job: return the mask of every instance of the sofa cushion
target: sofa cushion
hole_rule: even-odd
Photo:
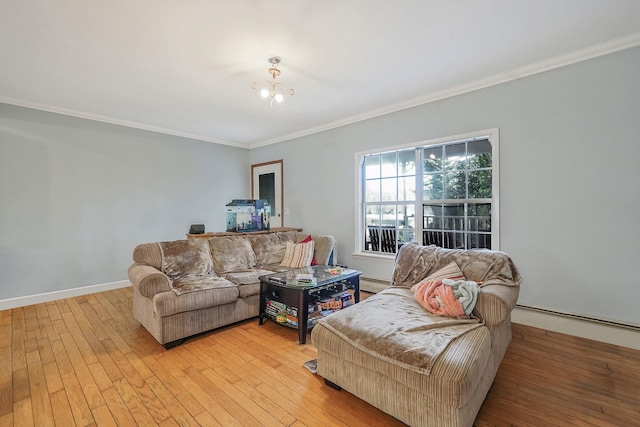
[[[200,291],[213,288],[218,288],[221,283],[225,282],[224,278],[212,274],[210,275],[185,275],[177,278],[172,281],[171,290],[178,296],[191,292]]]
[[[153,297],[153,309],[155,314],[159,317],[164,317],[183,312],[187,312],[235,302],[238,298],[239,294],[238,287],[231,282],[222,278],[218,278],[216,282],[216,286],[208,289],[193,292],[189,292],[182,295],[177,295],[172,291],[165,292],[157,294]]]
[[[208,239],[215,272],[219,275],[229,272],[247,270],[253,269],[256,264],[256,258],[251,245],[245,236],[241,235],[237,236],[219,236]]]
[[[261,268],[265,265],[280,263],[284,256],[287,242],[295,242],[295,232],[280,232],[278,233],[272,233],[249,235],[247,237],[250,242],[256,257],[256,265]]]
[[[383,358],[378,354],[366,350],[325,327],[323,322],[319,321],[312,331],[313,344],[319,349],[318,369],[324,377],[327,372],[332,372],[327,377],[335,381],[348,375],[341,370],[353,371],[352,366],[348,363],[331,363],[323,365],[322,353],[330,353],[339,360],[350,361],[363,368],[358,370],[354,381],[368,382],[367,371],[377,372],[386,378],[390,378],[416,391],[454,408],[462,408],[475,394],[479,383],[488,366],[492,350],[491,336],[487,327],[478,327],[452,340],[446,348],[435,361],[428,375],[424,373],[416,373],[415,369],[394,359]],[[375,388],[381,385],[369,381],[369,386]],[[349,390],[349,384],[343,384],[337,383]],[[328,317],[341,312],[336,312]]]
[[[158,243],[162,254],[162,272],[171,278],[190,275],[210,275],[213,271],[213,265],[208,246],[206,242],[201,239],[190,239]]]
[[[314,250],[314,241],[310,241],[305,243],[297,243],[287,242],[284,256],[281,265],[285,267],[298,268],[306,267],[310,266],[313,258]]]
[[[238,286],[240,299],[253,295],[259,295],[260,291],[260,282],[259,277],[264,275],[273,274],[274,271],[259,269],[249,271],[232,273],[225,274],[225,278]]]
[[[387,288],[381,292],[351,307],[334,313],[318,321],[356,347],[383,360],[387,360],[420,374],[429,374],[435,362],[439,356],[453,340],[474,329],[482,326],[477,319],[463,320],[437,316],[429,313],[415,301],[413,293],[407,288]]]
[[[433,246],[422,246],[414,242],[402,245],[397,255],[391,282],[392,286],[410,287],[437,270],[453,261],[457,264],[467,280],[471,280],[484,286],[496,284],[508,286],[519,286],[521,279],[518,269],[508,255],[502,252],[482,249],[478,250],[467,250],[445,249]]]

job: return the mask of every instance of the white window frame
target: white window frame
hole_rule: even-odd
[[[395,151],[412,148],[423,148],[433,145],[438,145],[474,139],[485,138],[489,140],[492,148],[492,186],[491,209],[491,246],[493,250],[500,250],[499,187],[499,128],[494,128],[485,130],[450,136],[363,151],[355,153],[355,166],[356,194],[355,219],[356,229],[354,246],[355,250],[352,255],[357,257],[393,259],[396,254],[392,253],[387,254],[383,253],[363,251],[366,237],[364,230],[364,216],[362,211],[364,178],[362,172],[364,159],[366,155]],[[420,220],[416,219],[416,226],[415,233],[416,239],[422,239],[422,229],[423,225],[422,216],[423,203],[422,196],[416,198],[415,205],[416,216],[420,215]],[[422,168],[416,171],[418,188],[422,189]]]

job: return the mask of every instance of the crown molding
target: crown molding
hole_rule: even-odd
[[[493,86],[547,71],[628,49],[640,46],[640,31],[602,43],[492,75],[401,102],[375,109],[318,126],[264,141],[253,143],[245,143],[214,138],[117,118],[68,109],[31,101],[0,96],[0,103],[4,103],[85,119],[201,141],[247,149],[258,148],[322,132],[395,112]]]
[[[207,142],[247,149],[249,148],[249,144],[223,140],[209,137],[146,124],[127,120],[80,111],[19,99],[0,96],[0,103],[8,104],[28,108],[84,119],[122,126],[147,131],[185,138]]]
[[[640,46],[640,32],[638,32],[565,54],[560,55],[502,72],[483,78],[475,80],[398,103],[372,110],[312,128],[280,137],[249,145],[250,149],[261,147],[294,139],[329,130],[384,115],[455,96],[486,88],[536,74],[548,71],[624,50]]]

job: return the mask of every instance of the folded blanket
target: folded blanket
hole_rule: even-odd
[[[464,312],[468,317],[472,313],[477,301],[479,289],[479,285],[473,281],[443,279],[441,284],[452,288],[453,294],[463,307]]]
[[[437,279],[432,281],[422,282],[417,286],[415,294],[415,300],[423,307],[430,312],[437,315],[458,318],[468,318],[476,304],[478,291],[478,286],[475,282],[471,281],[444,279]]]

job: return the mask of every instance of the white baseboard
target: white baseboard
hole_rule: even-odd
[[[0,310],[4,310],[52,301],[78,296],[96,293],[131,286],[131,283],[127,280],[101,284],[63,290],[26,296],[0,300]]]
[[[365,292],[376,293],[380,292],[384,289],[389,286],[389,283],[376,279],[362,278],[361,276],[360,281],[360,290]]]
[[[640,332],[631,328],[626,328],[622,326],[609,325],[583,319],[575,318],[558,314],[540,312],[520,307],[516,307],[512,312],[512,322],[529,326],[584,338],[630,348],[640,350]]]

